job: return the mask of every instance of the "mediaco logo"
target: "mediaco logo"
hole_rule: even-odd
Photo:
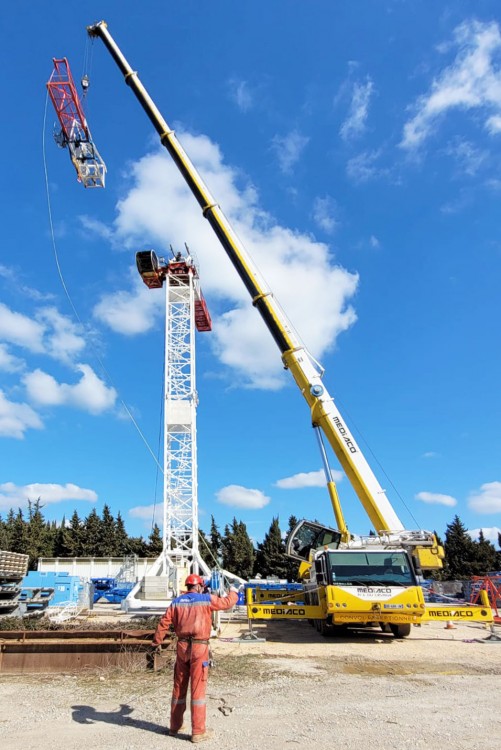
[[[263,608],[263,614],[274,615],[272,614],[279,615],[302,616],[306,614],[305,610],[301,608],[280,608]]]
[[[344,440],[349,451],[353,453],[357,452],[357,449],[348,435],[347,431],[341,421],[338,417],[334,417],[333,421],[336,425],[340,434]]]
[[[391,588],[387,587],[365,587],[363,588],[357,588],[357,594],[360,595],[391,595]]]
[[[473,612],[470,610],[457,610],[453,611],[441,610],[429,610],[429,615],[435,617],[458,618],[463,618],[473,617]]]

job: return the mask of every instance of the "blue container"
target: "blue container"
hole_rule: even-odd
[[[48,606],[57,606],[64,602],[78,603],[80,593],[83,588],[79,576],[71,576],[67,573],[63,572],[50,572],[30,571],[23,580],[22,586],[26,588],[50,588],[54,589],[54,595]]]

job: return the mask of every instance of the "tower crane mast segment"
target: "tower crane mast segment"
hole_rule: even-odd
[[[86,187],[104,187],[105,181],[106,167],[94,143],[83,111],[83,107],[77,92],[67,58],[53,58],[54,69],[47,84],[47,90],[52,102],[62,130],[55,137],[58,144],[62,147],[68,147],[71,160],[77,172],[78,180]]]

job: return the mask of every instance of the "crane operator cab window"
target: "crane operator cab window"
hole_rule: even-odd
[[[417,585],[415,575],[410,565],[407,553],[403,551],[393,552],[389,556],[386,551],[362,551],[340,550],[328,552],[332,584],[361,586],[359,585],[380,586],[412,586]]]
[[[296,525],[289,535],[286,546],[286,552],[289,557],[303,561],[309,561],[310,551],[322,548],[337,549],[341,539],[341,535],[337,530],[326,527],[316,523],[303,520]]]

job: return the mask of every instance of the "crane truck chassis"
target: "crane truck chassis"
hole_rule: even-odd
[[[168,151],[244,284],[280,351],[284,367],[290,371],[310,411],[311,422],[316,432],[323,460],[327,486],[337,525],[337,530],[302,521],[302,530],[315,527],[316,539],[307,551],[291,546],[299,540],[299,528],[294,530],[289,540],[288,553],[301,562],[300,570],[304,591],[301,605],[289,605],[287,597],[278,603],[259,601],[260,593],[248,594],[248,618],[308,619],[316,622],[319,629],[326,630],[340,624],[364,624],[379,623],[390,626],[397,635],[407,636],[412,624],[428,619],[441,619],[430,612],[444,612],[447,606],[428,610],[417,576],[425,569],[441,568],[444,554],[433,532],[422,530],[409,531],[405,529],[323,382],[323,370],[305,347],[213,196],[139,79],[110,34],[106,22],[102,21],[86,28],[90,37],[101,39],[159,135],[161,143]],[[355,537],[349,532],[325,453],[322,435],[326,438],[354,489],[374,528],[374,537]],[[468,610],[466,617],[492,622],[491,609],[482,605]],[[385,578],[382,569],[387,558],[396,561],[401,577]],[[346,572],[351,568],[358,568],[357,574]],[[452,609],[443,619],[452,619]],[[344,578],[337,570],[345,567]]]

